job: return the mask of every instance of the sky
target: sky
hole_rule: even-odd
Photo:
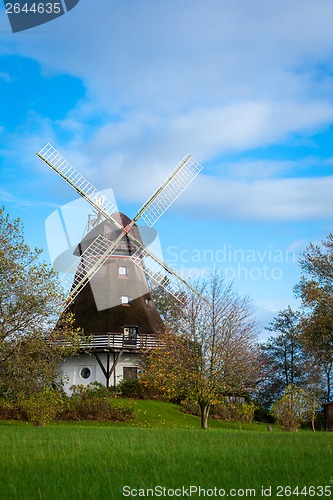
[[[75,192],[34,155],[49,142],[99,190],[111,189],[120,210],[133,217],[142,204],[188,152],[203,166],[202,172],[156,224],[163,257],[190,280],[217,270],[224,274],[241,294],[250,294],[263,329],[282,308],[299,306],[292,290],[301,275],[298,259],[309,243],[320,243],[331,231],[333,215],[333,2],[326,0],[181,0],[101,0],[95,1],[81,0],[72,10],[52,21],[14,34],[2,3],[0,8],[0,201],[12,216],[22,218],[28,245],[45,248],[44,257],[49,263],[55,238],[50,242],[50,215],[77,199]],[[85,212],[75,229],[83,234],[86,218]]]

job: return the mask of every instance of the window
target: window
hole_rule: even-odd
[[[80,377],[84,379],[88,379],[91,375],[91,371],[90,368],[86,367],[85,367],[81,369],[80,373]]]
[[[127,276],[127,271],[128,273],[127,267],[123,266],[119,266],[119,276]]]
[[[80,384],[86,385],[96,380],[96,365],[90,364],[88,360],[83,361],[85,360],[81,359],[81,364],[77,365],[74,368],[73,379],[73,384],[76,385],[82,385]]]
[[[137,343],[138,331],[139,330],[137,326],[124,326],[123,331],[123,342],[124,346],[136,346]]]
[[[121,296],[121,304],[124,305],[130,305],[130,298],[127,296]]]
[[[126,380],[132,380],[137,379],[137,374],[138,370],[137,367],[123,367],[123,379]]]

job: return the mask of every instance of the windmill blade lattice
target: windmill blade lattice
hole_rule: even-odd
[[[102,265],[107,257],[113,253],[116,248],[118,243],[110,244],[110,241],[99,234],[95,239],[80,256],[80,262],[78,266],[75,264],[62,276],[61,280],[62,284],[70,290],[70,293],[67,299],[63,305],[65,310],[70,303],[74,300],[91,278],[95,275]],[[73,279],[73,274],[75,275],[74,280]]]
[[[186,302],[186,291],[190,290],[195,293],[198,294],[188,283],[179,276],[177,274],[170,266],[165,264],[161,259],[154,255],[146,249],[142,248],[137,250],[131,257],[131,260],[147,274],[152,282],[161,286],[180,302],[183,304]]]
[[[92,277],[96,274],[107,258],[112,255],[117,248],[122,238],[126,236],[135,244],[136,250],[131,258],[138,266],[142,268],[149,277],[163,287],[181,302],[184,301],[186,288],[199,295],[193,288],[172,269],[145,247],[130,231],[137,220],[141,217],[149,227],[153,225],[198,174],[202,170],[202,166],[189,155],[184,158],[172,173],[141,208],[135,218],[124,228],[112,215],[117,207],[103,195],[72,166],[51,144],[48,144],[36,155],[67,182],[103,216],[114,224],[121,232],[113,243],[99,235],[81,256],[81,260],[76,272],[74,281],[72,284],[72,268],[63,276],[62,281],[71,290],[65,304],[65,308],[73,301]],[[140,260],[145,258],[145,264]]]
[[[141,217],[148,226],[152,227],[155,223],[179,196],[200,172],[203,168],[189,153],[177,166],[171,174],[161,185],[149,199],[140,209],[137,215],[133,220],[136,221]]]
[[[49,143],[36,154],[43,161],[67,182],[83,197],[106,218],[110,218],[117,208],[114,204],[103,195],[68,162],[52,145]]]

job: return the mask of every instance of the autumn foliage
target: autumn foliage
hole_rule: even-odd
[[[196,402],[200,409],[202,427],[206,428],[211,405],[219,403],[222,395],[235,394],[248,394],[255,385],[258,375],[258,351],[256,339],[257,333],[256,323],[253,319],[251,305],[247,297],[240,297],[230,284],[225,283],[221,275],[216,274],[207,282],[200,287],[200,293],[204,300],[194,294],[188,297],[187,302],[177,320],[159,338],[159,346],[146,352],[141,380],[145,386],[156,387],[165,398]]]

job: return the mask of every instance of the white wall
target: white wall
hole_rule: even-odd
[[[96,381],[106,385],[106,380],[97,360],[93,354],[82,354],[65,360],[62,367],[64,384],[64,388],[66,393],[70,394],[70,386],[79,384],[86,385],[92,382]],[[135,353],[122,353],[119,358],[115,370],[110,379],[110,386],[116,385],[123,379],[123,367],[134,367],[138,366],[139,355]],[[89,368],[91,373],[90,378],[82,378],[81,371],[84,368]],[[99,353],[99,356],[105,368],[107,358],[106,353]],[[113,353],[111,353],[110,360],[110,368],[112,367],[113,361]]]

